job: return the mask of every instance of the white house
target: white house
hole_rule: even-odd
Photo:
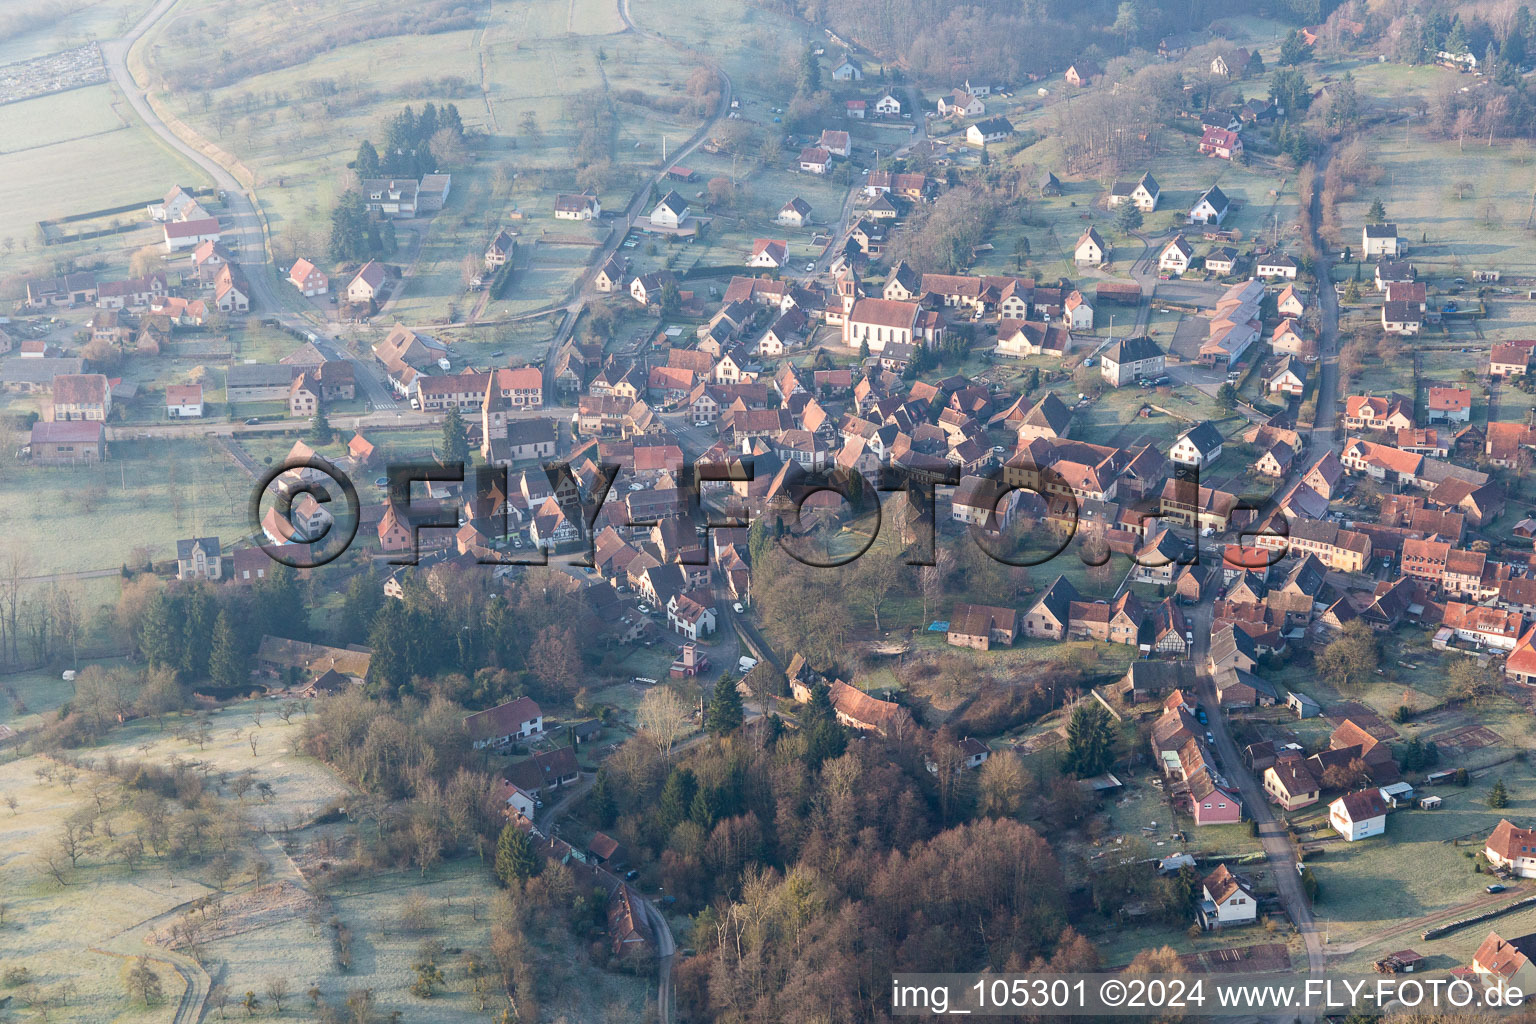
[[[1204,926],[1208,929],[1254,923],[1257,918],[1258,903],[1249,887],[1233,874],[1226,865],[1222,864],[1203,880],[1201,915]]]
[[[650,221],[653,226],[672,229],[679,228],[687,219],[690,213],[689,206],[680,194],[673,190],[666,193],[650,213]]]
[[[1368,224],[1363,227],[1361,252],[1363,257],[1367,258],[1387,256],[1395,257],[1401,254],[1396,224]]]
[[[847,158],[851,153],[851,142],[849,133],[842,130],[824,129],[818,142],[819,147],[827,149],[828,153]]]
[[[1160,196],[1160,186],[1150,172],[1146,172],[1136,181],[1113,182],[1107,206],[1115,208],[1129,201],[1144,213],[1154,212]]]
[[[1090,227],[1080,237],[1075,245],[1074,254],[1075,261],[1078,265],[1101,266],[1107,255],[1107,247],[1104,241],[1095,228]]]
[[[1004,139],[1013,133],[1014,127],[1007,118],[999,116],[979,121],[970,125],[966,132],[966,142],[971,145],[984,147],[988,143]]]
[[[940,117],[955,117],[978,118],[985,114],[986,107],[982,100],[970,93],[957,89],[948,97],[940,97],[937,103],[937,111]]]
[[[1484,856],[1493,867],[1506,870],[1519,877],[1536,877],[1536,830],[1521,828],[1505,819],[1500,821],[1485,844]]]
[[[1378,788],[1350,793],[1333,801],[1329,808],[1329,823],[1348,843],[1384,833],[1387,808]]]
[[[1148,336],[1126,337],[1116,341],[1102,354],[1100,368],[1102,378],[1115,387],[1120,387],[1142,378],[1155,378],[1166,370],[1166,353]]]
[[[925,345],[927,340],[919,336],[918,327],[923,311],[918,303],[874,298],[860,298],[854,304],[843,324],[843,340],[847,347],[857,349],[866,343],[871,353],[879,353],[889,345]]]
[[[834,81],[859,81],[863,79],[864,75],[861,65],[851,58],[846,58],[833,68],[831,74]]]
[[[900,116],[903,108],[902,102],[891,93],[887,91],[875,104],[875,111],[877,115],[886,116]]]
[[[1298,317],[1304,314],[1306,310],[1304,298],[1296,289],[1294,285],[1287,285],[1280,293],[1277,298],[1277,311],[1281,316],[1290,317]]]
[[[716,627],[716,617],[712,601],[707,592],[696,591],[689,594],[674,594],[670,599],[667,606],[668,625],[676,632],[690,640],[699,640],[713,633]]]
[[[502,784],[502,794],[506,803],[510,807],[519,815],[531,821],[538,803],[534,795],[523,789],[503,780]]]
[[[1094,311],[1092,307],[1086,300],[1080,291],[1074,290],[1067,297],[1063,304],[1064,313],[1069,322],[1071,329],[1075,331],[1091,331],[1094,324]]]
[[[481,749],[490,746],[500,746],[517,739],[523,739],[544,734],[543,714],[537,703],[526,695],[489,709],[468,715],[464,720],[465,728],[475,749]]]
[[[204,413],[204,403],[203,388],[201,382],[187,385],[168,384],[165,388],[166,407],[168,417],[173,419],[202,417]]]
[[[787,262],[787,241],[774,239],[754,239],[752,252],[747,261],[747,265],[754,268],[775,269],[783,267]]]
[[[781,208],[776,217],[776,223],[783,226],[803,227],[807,224],[812,207],[802,198],[797,196],[789,201]]]
[[[1384,301],[1381,314],[1381,325],[1384,332],[1402,335],[1416,335],[1422,327],[1423,317],[1415,303],[1404,300]]]
[[[1298,265],[1294,259],[1282,253],[1278,253],[1259,258],[1256,267],[1256,275],[1261,278],[1280,278],[1293,280],[1297,277]]]
[[[597,196],[591,193],[570,194],[566,193],[555,196],[554,215],[556,219],[590,221],[601,215],[601,205]]]
[[[1163,273],[1182,275],[1188,268],[1193,255],[1193,249],[1183,235],[1178,235],[1167,243],[1159,256],[1159,268]]]
[[[1296,361],[1286,357],[1269,377],[1267,381],[1267,390],[1271,393],[1282,393],[1295,396],[1303,395],[1305,388],[1305,374]]]
[[[1221,454],[1224,440],[1221,434],[1210,421],[1201,421],[1180,436],[1170,450],[1169,457],[1172,461],[1185,465],[1203,468],[1214,462]]]
[[[176,251],[196,247],[205,241],[219,242],[221,235],[218,218],[206,217],[192,220],[168,222],[163,225],[163,239],[167,251]]]
[[[191,194],[180,186],[173,186],[161,202],[149,205],[146,210],[153,221],[177,221],[193,219],[205,216],[199,203]]]
[[[801,171],[824,176],[830,166],[831,152],[823,146],[812,146],[802,149],[798,158],[798,166]]]
[[[1230,202],[1220,188],[1214,185],[1204,193],[1189,211],[1188,218],[1190,223],[1221,224],[1230,209]]]

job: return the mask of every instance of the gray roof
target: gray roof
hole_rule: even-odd
[[[550,442],[556,441],[555,421],[547,418],[531,418],[529,419],[510,419],[507,425],[507,440],[510,445],[519,445]]]
[[[242,364],[231,364],[227,370],[226,387],[255,387],[286,386],[291,383],[295,375],[295,368],[278,364]]]
[[[1139,336],[1118,340],[1104,354],[1103,359],[1119,364],[1142,361],[1164,355],[1163,350],[1148,336]]]
[[[1223,445],[1224,439],[1220,433],[1210,421],[1202,421],[1180,436],[1186,439],[1203,455],[1214,451]]]
[[[1214,680],[1219,692],[1237,683],[1245,684],[1253,688],[1257,693],[1265,695],[1273,699],[1277,697],[1275,687],[1268,681],[1251,672],[1234,667],[1228,667],[1217,673]]]
[[[1449,479],[1456,479],[1464,481],[1475,486],[1480,486],[1488,482],[1489,478],[1488,474],[1472,468],[1457,465],[1441,459],[1425,458],[1417,474],[1418,478],[1426,482],[1437,484]]]
[[[67,375],[83,373],[84,360],[78,357],[55,357],[29,358],[15,357],[6,361],[0,369],[0,384],[49,384],[56,375]]]
[[[1250,660],[1257,661],[1257,650],[1252,638],[1244,631],[1233,625],[1228,625],[1212,636],[1209,648],[1209,657],[1214,665],[1224,665],[1240,653]]]
[[[1132,663],[1127,675],[1135,689],[1144,689],[1160,692],[1192,686],[1195,680],[1192,664],[1186,661],[1151,661],[1139,660]]]
[[[1209,202],[1212,207],[1218,211],[1226,209],[1229,205],[1229,201],[1222,190],[1217,186],[1213,185],[1203,194],[1201,198]]]
[[[179,560],[192,558],[194,547],[201,547],[207,556],[217,556],[221,554],[221,546],[218,537],[203,537],[177,540],[177,556]]]

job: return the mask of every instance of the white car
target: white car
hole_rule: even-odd
[[[744,613],[744,607],[742,603],[738,602],[733,604],[733,611],[738,614]]]
[[[815,262],[809,262],[806,266],[806,273],[813,273],[815,270]]]

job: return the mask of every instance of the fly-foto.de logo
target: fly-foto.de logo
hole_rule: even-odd
[[[250,518],[271,558],[293,567],[314,568],[333,561],[353,546],[364,520],[375,527],[390,564],[415,565],[433,538],[465,530],[476,561],[490,565],[545,565],[552,555],[578,565],[593,565],[596,537],[609,527],[631,537],[669,523],[665,559],[682,564],[706,564],[712,530],[759,527],[787,553],[807,566],[832,569],[858,560],[887,529],[898,532],[907,565],[935,564],[941,508],[990,559],[1023,568],[1045,564],[1069,551],[1088,565],[1103,565],[1115,552],[1109,534],[1141,539],[1167,534],[1169,542],[1118,548],[1141,568],[1199,564],[1198,534],[1213,535],[1205,511],[1213,491],[1200,485],[1198,467],[1180,467],[1157,497],[1118,506],[1090,499],[1057,469],[1043,466],[1022,481],[960,475],[956,467],[884,467],[870,476],[848,469],[813,470],[791,463],[760,479],[751,457],[683,466],[672,487],[614,489],[623,467],[613,464],[552,462],[518,475],[519,488],[508,466],[395,463],[384,472],[382,504],[365,508],[349,475],[321,456],[311,455],[270,468],[260,479],[250,501]],[[1243,568],[1263,568],[1280,560],[1290,547],[1285,518],[1276,516],[1261,529],[1242,531]],[[1222,509],[1223,521],[1242,529],[1256,522],[1262,501],[1238,498]]]

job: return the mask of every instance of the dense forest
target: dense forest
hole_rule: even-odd
[[[678,966],[679,1007],[688,1019],[735,1021],[883,1021],[891,970],[1023,969],[1044,957],[1087,970],[1097,963],[1093,948],[1067,926],[1062,876],[1056,857],[1039,832],[1015,819],[1030,792],[1062,796],[1051,803],[1069,816],[1085,809],[1074,783],[1060,776],[1030,781],[1014,754],[998,754],[978,772],[962,772],[954,736],[849,739],[836,724],[823,686],[790,731],[773,719],[760,720],[672,761],[643,735],[628,741],[610,760],[588,802],[588,816],[660,865],[664,890],[695,916],[691,940],[699,954]]]

